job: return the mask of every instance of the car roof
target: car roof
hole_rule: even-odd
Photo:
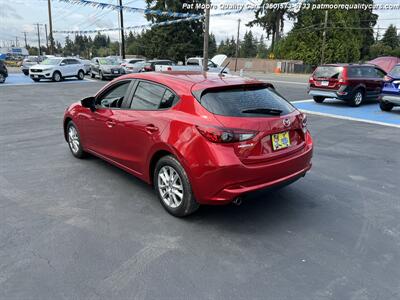
[[[321,67],[354,67],[378,67],[378,68],[380,67],[373,64],[366,63],[362,64],[344,63],[337,63],[335,64],[325,64],[318,66]]]
[[[178,92],[186,94],[192,91],[203,90],[213,88],[236,85],[265,84],[264,82],[254,79],[237,76],[232,75],[206,72],[184,71],[173,71],[171,72],[149,72],[130,74],[119,77],[119,79],[142,79],[156,82],[165,85]]]

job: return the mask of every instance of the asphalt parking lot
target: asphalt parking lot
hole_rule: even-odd
[[[313,167],[306,177],[282,190],[252,193],[241,206],[203,207],[194,215],[184,219],[171,218],[163,209],[151,188],[130,175],[93,156],[82,161],[73,158],[63,138],[62,129],[62,114],[69,104],[93,93],[106,83],[98,81],[89,81],[78,84],[55,83],[18,86],[0,86],[1,163],[0,188],[0,299],[281,299],[350,299],[355,300],[378,299],[392,300],[400,298],[400,151],[399,128],[309,114],[309,125],[315,144]],[[300,78],[273,78],[276,89],[292,101],[309,99]]]

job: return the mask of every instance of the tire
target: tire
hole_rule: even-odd
[[[325,99],[325,97],[319,96],[314,96],[313,99],[316,103],[322,103]]]
[[[1,72],[0,74],[0,83],[4,83],[6,78],[5,77]]]
[[[78,80],[83,80],[85,76],[85,74],[83,70],[79,70],[79,71],[77,75]]]
[[[361,89],[357,89],[354,93],[350,101],[349,102],[350,106],[357,107],[361,105],[364,101],[365,95],[364,96],[364,91]]]
[[[393,109],[394,105],[392,103],[388,102],[386,102],[380,101],[379,105],[381,110],[384,111],[391,111]]]
[[[67,125],[66,130],[66,134],[69,147],[71,152],[74,157],[78,158],[82,158],[86,157],[87,154],[83,149],[80,138],[79,132],[74,122],[70,121]]]
[[[62,79],[61,73],[57,71],[53,73],[52,80],[55,82],[60,82]]]
[[[161,203],[167,212],[176,217],[184,217],[196,211],[200,207],[194,197],[189,179],[185,171],[177,159],[172,156],[164,156],[157,162],[153,176],[153,180],[155,188]],[[172,182],[168,177],[172,177],[176,178]],[[181,197],[178,195],[181,194]]]
[[[99,76],[100,80],[105,80],[105,79],[103,75],[102,71],[99,71]]]
[[[27,76],[29,75],[29,71],[23,71],[23,73],[26,77]]]
[[[41,80],[38,78],[33,78],[31,79],[35,82],[39,82]]]
[[[97,76],[95,74],[91,72],[91,78],[95,78]]]

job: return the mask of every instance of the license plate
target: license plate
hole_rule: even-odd
[[[321,86],[328,86],[329,85],[329,81],[322,81],[321,84]]]
[[[38,75],[35,75],[32,77],[37,78],[38,78]]]
[[[284,132],[275,134],[272,134],[271,137],[272,146],[274,151],[286,148],[290,146],[290,141],[289,132],[288,131]]]
[[[118,74],[119,72],[116,70],[113,71],[114,74]]]

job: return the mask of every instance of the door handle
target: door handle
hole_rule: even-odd
[[[116,124],[116,122],[112,120],[107,120],[106,123],[107,127],[111,128],[115,126]]]
[[[146,126],[145,129],[147,132],[151,134],[157,132],[159,130],[158,127],[154,126],[156,125],[150,124]]]

